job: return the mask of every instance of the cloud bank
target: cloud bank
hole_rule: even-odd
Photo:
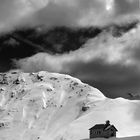
[[[2,31],[15,28],[15,27],[28,26],[44,25],[48,27],[53,26],[88,26],[97,25],[101,26],[111,22],[120,20],[124,18],[124,16],[130,19],[131,18],[135,17],[140,11],[139,4],[139,0],[85,0],[38,0],[0,0],[0,31]]]

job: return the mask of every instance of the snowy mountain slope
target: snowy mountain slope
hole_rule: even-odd
[[[90,112],[74,121],[69,126],[69,127],[66,132],[64,138],[66,137],[70,139],[67,140],[72,140],[80,139],[89,138],[89,130],[87,130],[96,124],[105,123],[106,120],[110,120],[112,124],[114,124],[117,129],[118,129],[117,136],[118,137],[123,137],[136,136],[140,135],[140,113],[139,115],[140,109],[140,101],[130,101],[122,98],[118,98],[116,99],[106,99],[103,101],[99,103],[94,103],[94,107],[90,109]]]
[[[115,125],[118,130],[117,136],[121,137],[136,136],[140,135],[140,114],[139,116],[140,108],[140,101],[131,101],[120,98],[116,99],[110,99],[105,97],[99,90],[88,85],[83,83],[79,80],[70,76],[61,74],[44,72],[34,73],[28,73],[16,72],[12,71],[8,73],[1,73],[0,76],[0,140],[77,140],[84,139],[88,138],[88,129],[97,123],[103,123],[109,119],[111,123]]]
[[[66,129],[69,124],[73,121],[82,116],[85,111],[90,108],[90,105],[95,102],[99,102],[106,99],[105,97],[100,91],[85,84],[84,84],[79,80],[66,75],[62,75],[53,73],[42,72],[36,73],[30,73],[13,72],[9,73],[4,73],[0,74],[0,89],[1,93],[0,98],[0,125],[1,129],[0,134],[0,140],[35,140],[39,139],[44,140],[46,139],[51,140],[55,139],[63,129]]]

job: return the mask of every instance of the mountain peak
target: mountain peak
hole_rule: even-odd
[[[88,85],[83,83],[78,79],[72,77],[68,75],[59,74],[55,73],[50,73],[42,71],[37,73],[25,73],[18,71],[12,71],[8,73],[0,73],[0,87],[1,85],[0,93],[1,91],[0,100],[0,112],[1,110],[0,118],[2,126],[1,125],[0,139],[10,140],[8,139],[29,140],[33,139],[35,140],[39,139],[43,140],[47,137],[49,139],[54,139],[60,132],[62,130],[73,121],[77,119],[90,109],[94,103],[106,99],[106,97],[98,90]]]

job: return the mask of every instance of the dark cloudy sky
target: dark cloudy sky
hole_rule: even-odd
[[[126,97],[126,94],[130,92],[133,93],[140,94],[140,62],[139,64],[140,56],[140,38],[139,40],[140,32],[140,27],[138,24],[138,27],[125,34],[119,38],[114,38],[109,34],[105,32],[100,34],[97,38],[91,39],[80,49],[73,52],[67,54],[57,55],[52,55],[45,53],[38,53],[34,56],[19,60],[13,60],[16,66],[24,71],[29,72],[35,71],[46,70],[52,72],[66,73],[81,79],[83,81],[99,89],[106,95],[110,97],[117,97],[121,96]],[[17,27],[25,26],[44,25],[47,27],[54,26],[63,26],[63,25],[72,27],[95,26],[102,26],[107,25],[112,22],[119,24],[119,22],[124,22],[135,19],[135,18],[139,19],[140,5],[138,0],[38,0],[0,0],[0,31],[3,32],[13,30]]]
[[[57,26],[59,25],[76,26],[101,25],[103,25],[114,20],[117,21],[122,18],[124,19],[124,15],[126,16],[134,15],[130,17],[133,18],[135,13],[139,14],[139,0],[85,0],[38,0],[0,0],[0,29],[3,30],[10,29],[15,26],[19,26],[24,25],[29,26],[39,24],[44,24],[47,26],[53,26],[51,25]]]
[[[103,33],[96,38],[88,41],[84,46],[85,47],[73,52],[67,54],[61,55],[57,55],[53,56],[45,53],[39,53],[33,56],[16,62],[17,66],[27,72],[44,70],[53,71],[51,72],[67,73],[78,78],[87,83],[91,85],[99,88],[104,93],[110,97],[123,96],[128,93],[139,93],[140,87],[139,88],[140,80],[140,75],[139,77],[140,70],[139,59],[140,59],[139,55],[140,49],[140,39],[139,41],[140,30],[139,25],[138,27],[125,34],[119,38],[115,38],[107,33]],[[106,40],[106,42],[103,41]]]

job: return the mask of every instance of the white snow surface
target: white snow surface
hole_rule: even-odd
[[[134,136],[136,137],[132,137],[120,138],[109,138],[109,140],[140,140],[140,136]],[[97,139],[93,139],[96,140],[107,140],[103,138],[95,138]],[[94,140],[92,139],[82,139],[85,140]]]
[[[99,90],[81,82],[80,80],[67,75],[55,73],[42,72],[34,73],[23,73],[19,71],[12,71],[8,73],[1,73],[0,76],[0,140],[81,140],[88,139],[89,135],[88,129],[97,123],[103,123],[107,120],[110,120],[115,126],[118,130],[117,137],[121,137],[138,136],[140,135],[140,101],[130,101],[122,98],[114,99],[110,99],[105,97]]]

